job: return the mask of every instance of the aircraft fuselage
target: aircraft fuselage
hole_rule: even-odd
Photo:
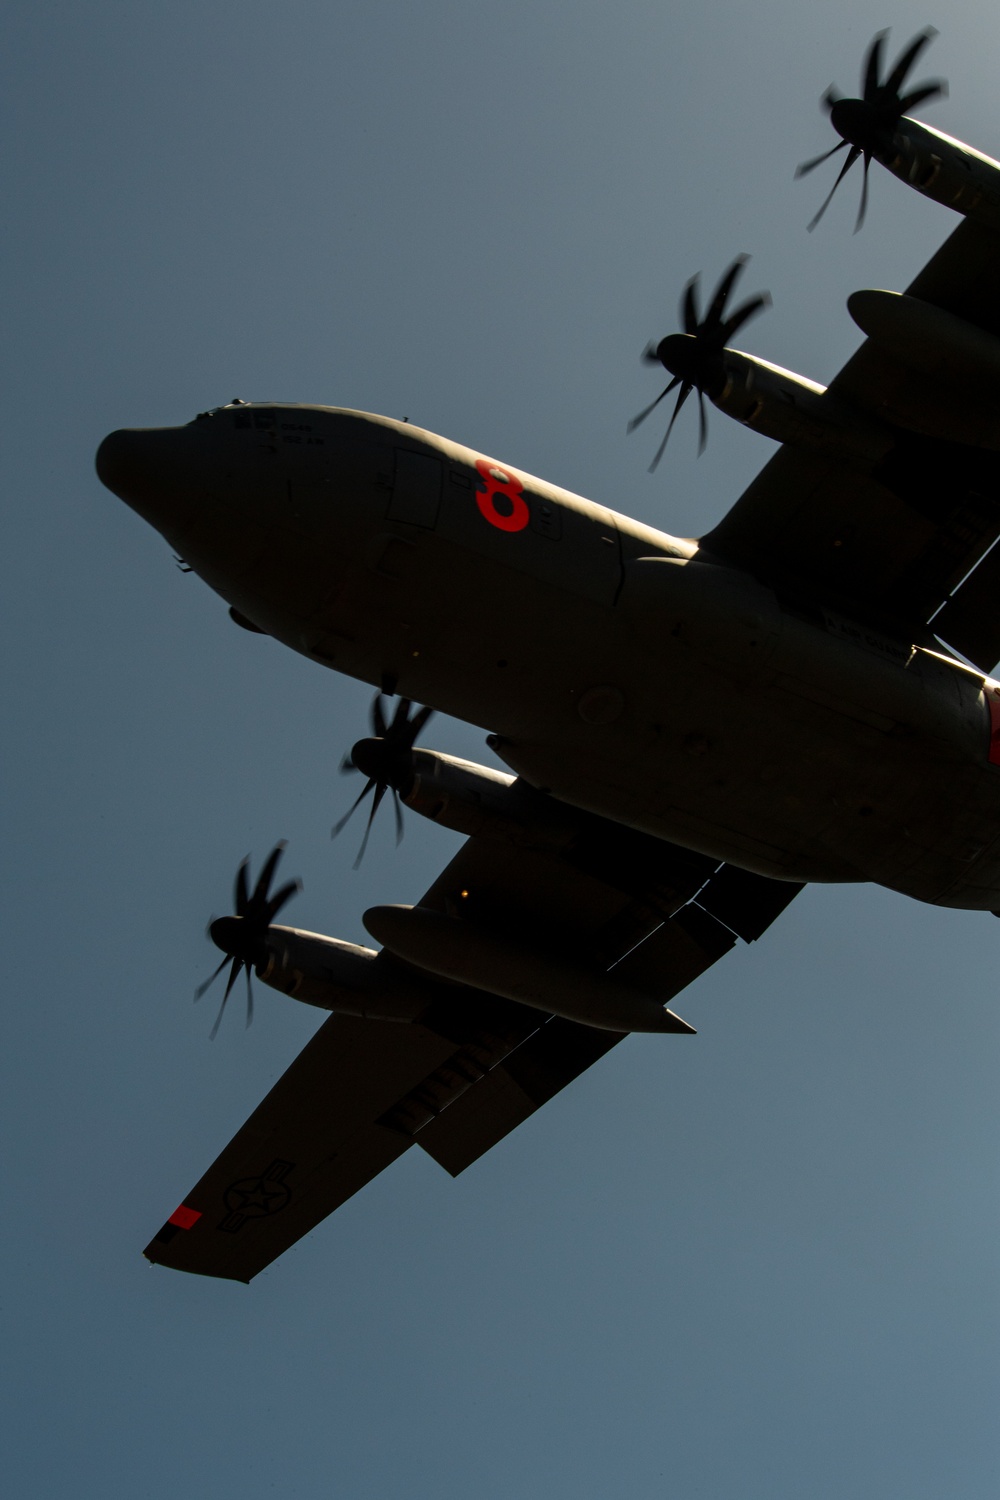
[[[1000,703],[1000,686],[923,642],[894,640],[823,607],[790,607],[759,581],[706,556],[698,548],[406,423],[339,408],[271,404],[227,406],[184,427],[114,432],[97,455],[100,478],[152,524],[243,621],[324,665],[482,726],[502,760],[528,781],[579,807],[759,873],[795,881],[871,880],[923,900],[973,910],[1000,908],[1000,766],[991,763],[991,695]]]

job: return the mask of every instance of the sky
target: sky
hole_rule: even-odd
[[[990,916],[932,909],[874,887],[809,887],[760,943],[724,958],[677,1004],[698,1037],[631,1037],[456,1181],[412,1151],[247,1287],[148,1268],[140,1249],[314,1031],[317,1014],[260,986],[253,1028],[234,1010],[210,1043],[214,1004],[190,998],[215,961],[205,922],[228,909],[237,862],[288,838],[287,869],[306,883],[287,920],[356,941],[367,905],[418,899],[459,841],[411,815],[398,852],[386,817],[356,874],[354,833],[328,837],[352,790],[336,766],[366,725],[371,691],[232,626],[222,601],[176,567],[163,540],[97,482],[92,453],[113,427],[177,424],[236,396],[345,405],[408,419],[678,535],[700,535],[724,513],[773,449],[714,411],[704,457],[688,410],[655,477],[645,471],[660,434],[625,422],[656,393],[640,351],[675,326],[680,289],[696,270],[712,283],[737,252],[752,253],[745,290],[770,289],[775,305],[744,334],[751,352],[826,383],[860,340],[843,304],[856,287],[904,288],[956,221],[874,168],[868,224],[854,237],[855,173],[813,235],[805,229],[833,174],[793,180],[794,165],[834,142],[816,101],[831,81],[854,92],[864,48],[883,25],[898,47],[930,20],[942,30],[919,75],[946,75],[952,97],[927,108],[928,122],[998,157],[996,9],[956,0],[936,17],[910,5],[689,0],[317,3],[12,0],[6,12],[2,86],[5,309],[3,562],[4,968],[0,1462],[17,1496],[303,1496],[585,1500],[995,1497],[1000,1483],[998,928]],[[437,718],[427,744],[488,762],[480,731]]]

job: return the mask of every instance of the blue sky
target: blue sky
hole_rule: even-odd
[[[205,920],[228,908],[235,865],[283,836],[306,889],[288,919],[353,940],[370,903],[415,900],[458,841],[412,817],[398,853],[386,819],[356,875],[353,835],[328,840],[349,791],[335,767],[366,721],[370,692],[232,627],[223,606],[93,474],[93,450],[112,427],[177,423],[233,397],[331,402],[408,418],[675,533],[699,535],[726,510],[771,450],[715,412],[704,458],[686,411],[657,476],[645,473],[658,433],[625,438],[625,420],[656,394],[637,358],[648,338],[673,330],[681,286],[699,268],[710,283],[738,251],[753,253],[745,288],[769,287],[775,304],[745,335],[753,352],[825,382],[858,341],[843,301],[858,286],[903,287],[951,228],[950,215],[875,174],[868,225],[853,238],[857,184],[847,183],[813,236],[804,231],[829,179],[792,180],[795,164],[833,141],[816,101],[831,80],[852,91],[870,35],[891,22],[895,45],[935,18],[942,31],[921,73],[947,75],[953,94],[927,120],[999,157],[993,10],[958,2],[936,18],[905,4],[888,16],[864,4],[450,4],[14,3],[6,25],[4,558],[5,963],[2,1468],[17,1495],[458,1497],[905,1497],[994,1497],[998,1489],[998,928],[990,917],[926,909],[875,888],[809,888],[760,944],[733,952],[683,998],[698,1038],[632,1038],[457,1181],[412,1152],[246,1289],[147,1268],[140,1248],[312,1032],[316,1014],[261,988],[254,1027],[232,1015],[211,1044],[212,1007],[190,997],[214,963]],[[487,759],[479,732],[438,719],[429,744]]]

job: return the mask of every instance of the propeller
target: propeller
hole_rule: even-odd
[[[341,763],[341,773],[360,772],[366,776],[366,785],[347,812],[331,830],[331,837],[338,836],[367,795],[374,793],[366,827],[354,868],[358,869],[362,861],[375,815],[387,792],[392,793],[395,814],[398,846],[403,836],[403,821],[398,792],[406,783],[412,771],[411,753],[417,736],[432,716],[433,708],[420,707],[411,715],[412,701],[406,698],[400,698],[391,720],[387,721],[382,704],[384,694],[378,693],[374,699],[371,712],[372,737],[358,741]]]
[[[247,1027],[253,1020],[251,970],[267,963],[266,933],[276,915],[302,887],[299,880],[289,881],[271,896],[270,889],[278,863],[286,846],[282,840],[274,848],[264,864],[252,893],[249,889],[249,856],[240,864],[235,881],[235,915],[214,919],[208,929],[210,938],[225,953],[222,961],[210,977],[195,991],[195,1000],[199,1001],[229,962],[231,967],[221,1005],[210,1035],[212,1041],[216,1037],[229,996],[242,970],[246,973],[247,999]]]
[[[942,80],[931,80],[903,94],[902,90],[906,79],[920,55],[937,33],[933,27],[926,27],[915,36],[882,79],[883,57],[888,31],[878,32],[866,53],[861,75],[862,95],[860,99],[842,98],[832,84],[820,100],[821,106],[829,115],[834,129],[844,138],[828,151],[797,166],[795,176],[800,178],[844,148],[848,153],[832,188],[808,226],[810,233],[822,217],[840,183],[857,160],[863,159],[863,172],[861,197],[854,233],[859,230],[866,215],[868,200],[868,173],[871,160],[892,157],[893,138],[900,119],[920,104],[947,94],[947,84]]]
[[[717,396],[724,387],[726,376],[722,355],[727,344],[741,327],[771,302],[768,292],[756,294],[727,316],[726,307],[733,288],[749,257],[741,254],[731,264],[718,284],[704,318],[699,317],[697,301],[699,278],[697,274],[686,284],[680,304],[680,317],[684,332],[666,336],[655,345],[650,342],[643,356],[645,363],[663,366],[673,377],[656,399],[628,423],[629,434],[644,421],[667,394],[679,387],[677,399],[664,437],[650,466],[649,472],[655,471],[661,459],[678,413],[692,392],[697,390],[699,406],[699,456],[704,451],[707,440],[707,422],[704,395]]]

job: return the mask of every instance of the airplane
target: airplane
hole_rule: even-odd
[[[908,117],[906,110],[944,90],[938,82],[904,92],[907,75],[933,33],[923,31],[886,71],[883,33],[868,48],[859,99],[823,98],[846,158],[837,182],[862,161],[862,219],[873,160],[962,220],[905,292],[857,290],[847,305],[865,340],[827,388],[729,345],[765,297],[728,309],[743,258],[730,267],[702,313],[695,282],[682,295],[682,327],[646,352],[672,379],[633,427],[676,390],[667,436],[688,396],[697,395],[703,445],[706,402],[781,445],[717,526],[698,540],[674,537],[453,441],[381,415],[317,405],[232,401],[178,427],[113,431],[97,451],[98,477],[152,526],[228,606],[233,622],[377,689],[370,735],[355,743],[347,764],[366,778],[355,808],[404,807],[466,836],[465,844],[414,905],[377,905],[363,914],[374,948],[276,923],[298,883],[274,887],[281,844],[253,880],[247,861],[237,871],[234,912],[210,927],[229,971],[218,1019],[242,973],[252,1007],[251,977],[330,1016],[144,1250],[150,1262],[246,1283],[414,1144],[456,1176],[631,1032],[691,1034],[674,998],[738,943],[756,942],[808,882],[874,882],[927,903],[1000,915],[1000,682],[989,675],[1000,657],[1000,282],[1000,164]],[[505,772],[416,744],[434,708],[482,728]]]

